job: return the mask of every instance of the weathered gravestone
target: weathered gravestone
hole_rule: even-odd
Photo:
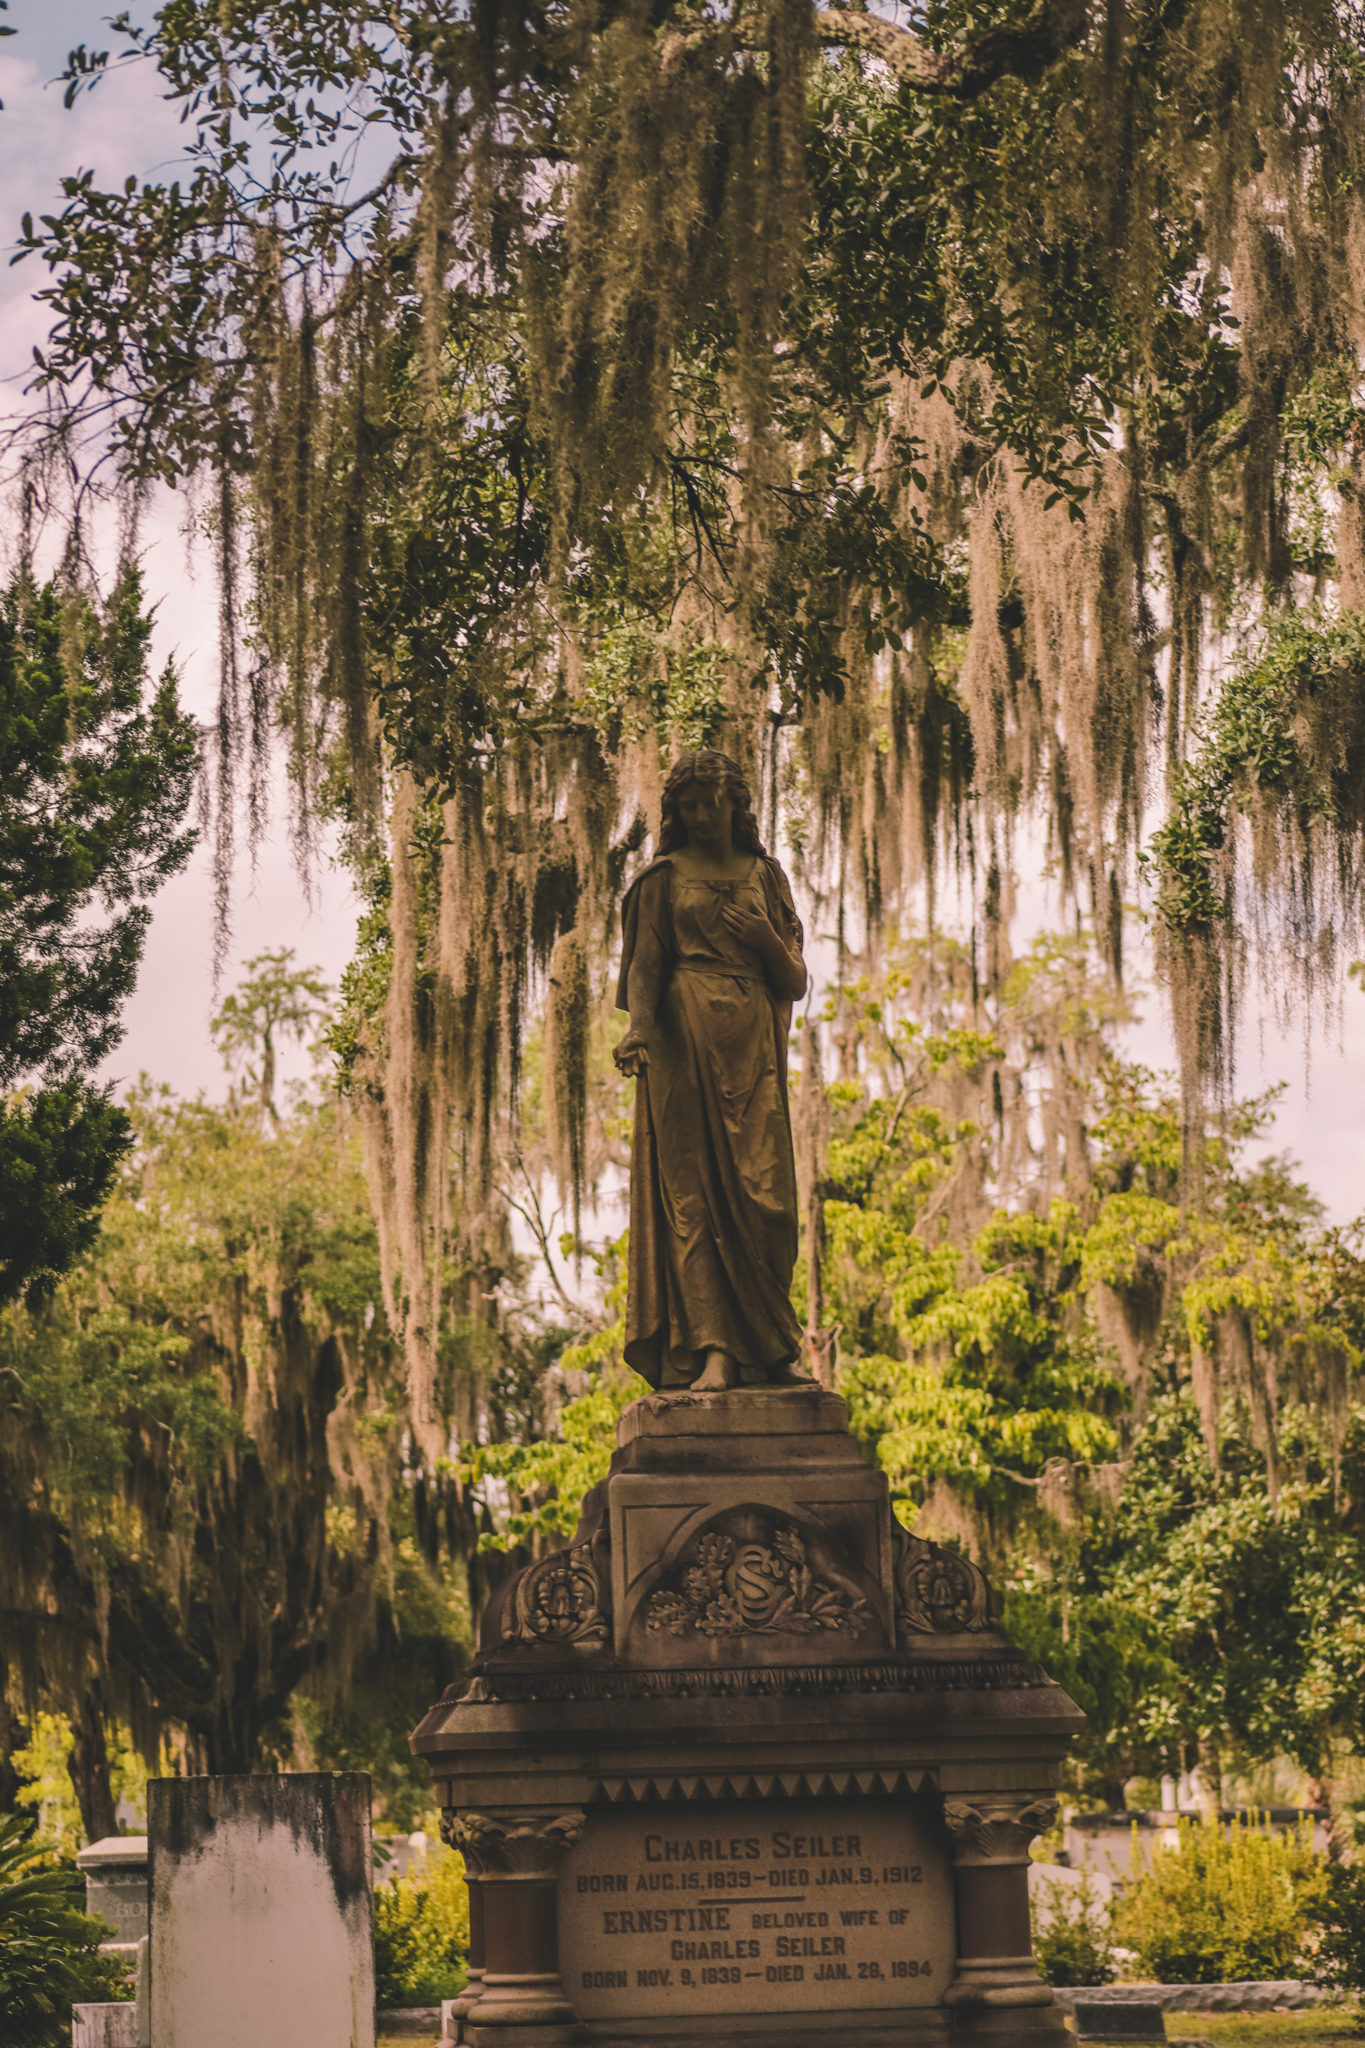
[[[78,1851],[75,1865],[85,1879],[86,1911],[103,1919],[111,1929],[111,1939],[120,1944],[135,1944],[148,1934],[148,1846],[146,1836],[106,1837]]]
[[[189,1777],[155,1780],[148,1787],[151,1909],[150,1970],[150,2048],[375,2048],[369,1777],[360,1773]]]
[[[448,1838],[464,1852],[471,1880],[471,1983],[458,2019],[472,2048],[504,2043],[702,2044],[722,2033],[772,2048],[853,2031],[862,2048],[931,2040],[1061,2041],[1062,2019],[1032,1961],[1027,1880],[1029,1841],[1052,1822],[1060,1760],[1082,1717],[1067,1696],[1000,1634],[984,1575],[964,1557],[907,1535],[891,1517],[886,1479],[861,1461],[840,1398],[813,1386],[645,1397],[623,1415],[610,1477],[587,1498],[575,1541],[512,1579],[489,1611],[472,1673],[424,1719],[413,1740],[434,1771]]]

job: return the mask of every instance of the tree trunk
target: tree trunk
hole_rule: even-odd
[[[1215,1739],[1207,1734],[1198,1738],[1197,1801],[1204,1822],[1217,1823],[1221,1818],[1223,1803],[1222,1769],[1220,1750]]]
[[[12,1810],[20,1782],[11,1760],[14,1749],[19,1746],[19,1723],[8,1705],[8,1667],[4,1659],[0,1656],[0,1812],[7,1813]]]
[[[1343,1782],[1337,1767],[1335,1745],[1329,1740],[1324,1751],[1321,1775],[1307,1785],[1307,1798],[1312,1805],[1327,1808],[1325,1853],[1330,1863],[1337,1864],[1352,1860],[1351,1853],[1355,1845],[1354,1808],[1343,1797]]]
[[[68,1716],[74,1742],[68,1761],[68,1769],[80,1808],[86,1841],[92,1843],[118,1833],[118,1826],[110,1779],[108,1754],[101,1708],[103,1699],[96,1686],[84,1694],[79,1715]]]

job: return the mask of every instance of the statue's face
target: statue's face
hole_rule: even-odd
[[[699,781],[686,784],[678,793],[677,808],[690,844],[717,850],[727,850],[732,844],[733,799],[722,783],[714,781]]]

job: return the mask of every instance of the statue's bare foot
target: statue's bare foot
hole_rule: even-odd
[[[811,1373],[794,1361],[774,1371],[770,1376],[769,1384],[780,1387],[809,1387],[819,1384]]]
[[[691,1391],[707,1393],[731,1390],[736,1383],[736,1369],[733,1361],[724,1350],[714,1349],[707,1353],[703,1370],[691,1384]]]

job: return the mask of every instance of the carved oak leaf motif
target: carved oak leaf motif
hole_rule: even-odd
[[[714,1638],[751,1634],[812,1634],[824,1630],[863,1631],[871,1618],[865,1601],[848,1586],[825,1573],[811,1558],[805,1539],[795,1523],[771,1516],[765,1535],[738,1535],[710,1528],[698,1538],[679,1569],[676,1585],[656,1589],[646,1608],[646,1628],[679,1636],[694,1633]]]

